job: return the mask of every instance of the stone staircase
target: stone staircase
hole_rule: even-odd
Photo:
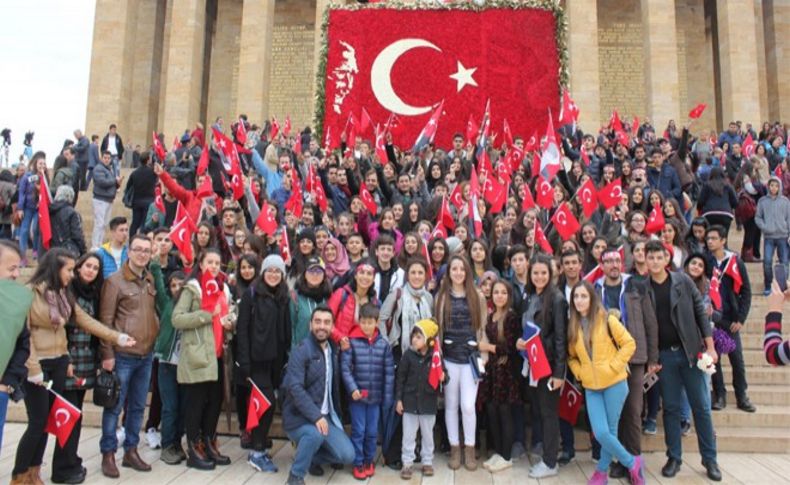
[[[750,314],[742,334],[745,361],[747,368],[748,395],[757,409],[757,413],[746,413],[737,409],[731,383],[731,371],[727,356],[723,360],[723,370],[728,391],[728,405],[723,411],[713,411],[714,428],[717,436],[718,451],[726,452],[790,453],[790,368],[775,368],[768,365],[762,351],[762,338],[765,315],[767,311],[766,300],[762,295],[762,263],[751,263],[747,267],[754,294]],[[92,404],[92,396],[88,393],[83,417],[85,426],[101,427],[101,410]],[[661,413],[659,413],[659,430],[656,436],[643,435],[643,450],[662,452],[666,449],[661,426]],[[8,421],[26,422],[27,418],[23,403],[13,403],[9,406]],[[224,434],[238,434],[238,426],[234,412],[229,426],[224,411],[217,430]],[[589,434],[577,429],[576,446],[579,450],[589,449]],[[683,439],[684,450],[697,451],[697,441],[693,433]],[[284,437],[278,415],[272,429],[272,437]],[[741,235],[733,230],[731,247],[739,248]],[[790,335],[790,331],[785,330],[784,335]],[[790,322],[785,326],[790,329]]]

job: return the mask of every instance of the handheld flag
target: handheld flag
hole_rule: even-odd
[[[621,179],[617,178],[599,191],[597,195],[598,200],[603,206],[607,210],[618,205],[622,202],[622,184]]]
[[[524,325],[524,329],[522,339],[526,341],[526,349],[522,352],[529,374],[530,383],[536,382],[545,377],[550,376],[552,371],[543,346],[540,334],[540,328],[534,322],[527,320]]]
[[[591,178],[588,178],[584,184],[577,190],[577,194],[582,204],[583,212],[584,216],[588,218],[598,209],[598,203],[596,190]]]
[[[696,119],[700,118],[705,109],[706,109],[707,105],[703,103],[701,103],[696,106],[690,111],[688,116],[692,119]]]
[[[375,216],[377,213],[378,207],[373,197],[364,182],[360,183],[359,192],[359,197],[363,204],[370,213],[371,215]]]
[[[567,203],[563,203],[555,212],[551,219],[551,221],[563,241],[570,239],[580,228],[580,225],[578,221],[571,211]]]
[[[578,419],[578,415],[584,400],[581,391],[575,386],[568,381],[566,381],[561,390],[558,416],[572,425],[575,425]]]
[[[249,399],[247,416],[246,431],[250,432],[259,426],[260,420],[269,409],[271,407],[271,403],[256,384],[250,379],[247,380],[251,385],[251,390]]]
[[[413,154],[419,153],[424,148],[433,142],[438,126],[439,119],[442,113],[444,101],[442,100],[439,105],[431,116],[428,122],[418,136],[412,149]]]
[[[539,206],[545,209],[550,209],[553,205],[553,188],[550,182],[546,181],[542,176],[538,176],[536,183],[536,201]]]
[[[51,194],[48,185],[45,173],[39,170],[38,174],[40,183],[38,212],[39,216],[39,228],[40,230],[42,243],[45,249],[50,249],[52,237],[52,233],[50,215]]]
[[[154,151],[157,157],[160,162],[164,162],[166,154],[166,152],[155,130],[152,134],[152,140]]]
[[[50,390],[56,396],[51,407],[45,430],[46,432],[56,436],[58,444],[62,449],[65,446],[77,421],[81,418],[81,411],[75,406],[60,395],[55,392]]]
[[[660,206],[656,204],[651,211],[644,231],[648,234],[654,234],[660,232],[664,228],[665,224],[665,220],[664,216],[663,211]]]
[[[710,281],[709,292],[710,299],[714,309],[716,310],[720,310],[722,306],[722,300],[720,290],[721,272],[718,268],[714,268],[712,276]]]
[[[534,235],[535,243],[539,245],[542,250],[549,255],[553,254],[553,249],[550,244],[541,226],[539,221],[536,220],[534,228],[535,233]]]
[[[728,260],[728,261],[723,272],[723,274],[731,277],[733,281],[733,289],[736,294],[740,294],[741,288],[743,284],[743,277],[739,269],[737,262],[737,257],[733,254]]]
[[[432,354],[431,365],[429,373],[429,385],[435,389],[437,389],[442,380],[444,375],[441,363],[441,351],[439,339],[435,337],[434,342],[434,346]]]
[[[260,209],[260,213],[256,221],[256,225],[264,232],[268,235],[272,237],[275,233],[277,228],[277,223],[275,217],[270,211],[270,207],[267,201],[264,201]]]

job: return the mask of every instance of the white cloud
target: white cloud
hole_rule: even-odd
[[[66,137],[70,138],[74,129],[84,129],[86,112],[95,5],[95,0],[3,0],[0,9],[0,68],[4,74],[0,78],[0,128],[11,128],[12,134],[11,159],[17,160],[23,149],[24,133],[29,130],[36,131],[32,149],[45,151],[50,166]]]

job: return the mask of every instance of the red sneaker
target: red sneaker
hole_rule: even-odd
[[[367,477],[371,477],[375,475],[375,464],[371,462],[366,465],[365,466],[365,473]]]
[[[361,466],[355,466],[353,469],[353,475],[355,479],[360,480],[366,480],[367,478],[366,469],[364,465],[359,465]]]

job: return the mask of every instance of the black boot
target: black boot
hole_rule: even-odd
[[[218,449],[216,435],[210,440],[205,440],[206,445],[205,448],[207,457],[217,465],[222,466],[231,465],[231,459],[227,456],[221,454]]]
[[[202,440],[196,441],[188,441],[187,464],[188,467],[202,470],[213,470],[215,467],[215,463],[208,458]]]

